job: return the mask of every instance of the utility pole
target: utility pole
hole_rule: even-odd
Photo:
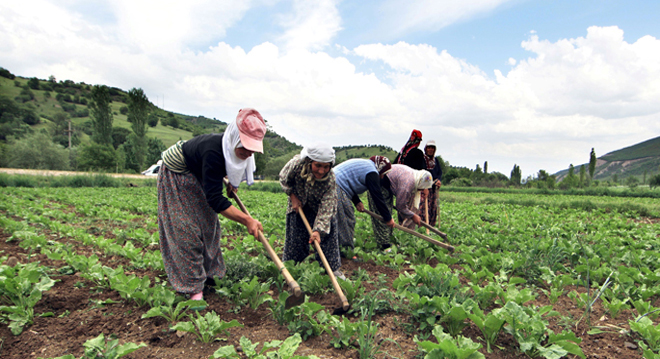
[[[68,119],[68,130],[63,131],[68,134],[68,148],[71,149],[72,142],[71,135],[73,131],[72,132],[71,125],[71,119]]]

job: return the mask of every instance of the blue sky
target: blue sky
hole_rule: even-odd
[[[660,135],[660,25],[654,17],[660,14],[660,1],[572,1],[478,0],[472,1],[432,0],[341,1],[267,0],[239,1],[29,0],[0,3],[0,65],[20,76],[63,79],[111,85],[125,89],[140,87],[157,104],[168,110],[230,121],[241,107],[257,107],[276,132],[301,145],[322,141],[335,145],[383,144],[399,150],[413,128],[422,130],[425,140],[437,140],[441,156],[452,165],[472,168],[488,160],[490,170],[508,174],[516,163],[526,177],[543,169],[551,173],[587,161],[592,146],[601,155]]]

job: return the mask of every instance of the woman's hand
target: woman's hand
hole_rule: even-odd
[[[412,218],[413,222],[417,225],[420,226],[421,224],[421,217],[419,215],[415,214],[414,214]]]
[[[315,241],[320,244],[321,243],[321,239],[320,234],[318,231],[314,231],[311,236],[309,242],[311,245],[313,241]]]
[[[364,204],[361,202],[360,202],[356,205],[356,209],[360,212],[364,212],[365,208],[364,209]]]
[[[234,193],[237,193],[238,189],[234,187],[228,182],[226,184],[226,188],[227,196],[228,198],[232,198],[234,197]]]
[[[395,227],[395,223],[392,217],[390,220],[390,221],[385,223],[388,227],[393,228]]]
[[[290,198],[293,210],[297,212],[298,208],[302,208],[302,204],[301,202],[296,195],[292,193],[290,196]]]
[[[263,228],[261,222],[255,219],[250,217],[245,225],[248,230],[248,232],[256,238],[259,238],[258,233],[259,235],[259,231],[263,232]]]

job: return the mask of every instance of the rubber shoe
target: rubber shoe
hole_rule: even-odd
[[[202,304],[190,307],[190,310],[195,311],[201,311],[206,309],[206,306],[203,302]],[[194,294],[190,295],[190,300],[203,300],[203,292],[201,292]]]
[[[345,281],[347,280],[344,274],[339,270],[337,270],[333,272],[335,276],[335,277],[341,279]]]

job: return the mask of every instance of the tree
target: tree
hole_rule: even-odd
[[[267,165],[270,159],[268,155],[270,151],[271,147],[269,141],[265,140],[263,142],[263,153],[257,153],[259,152],[254,153],[256,169],[255,174],[258,175],[264,175],[266,170]]]
[[[153,113],[150,113],[147,120],[148,126],[153,128],[157,126],[159,120],[157,116]]]
[[[141,88],[133,88],[128,93],[129,98],[128,111],[128,118],[131,123],[131,127],[135,135],[135,159],[138,170],[143,167],[146,150],[146,139],[145,137],[148,130],[147,123],[149,113],[149,101]]]
[[[117,149],[128,140],[129,136],[131,135],[131,131],[125,128],[119,127],[113,127],[112,138],[113,138],[113,142],[112,144],[115,149]]]
[[[649,186],[652,190],[653,189],[657,187],[660,187],[660,174],[659,174],[650,178],[649,182]]]
[[[593,179],[593,178],[595,171],[597,160],[594,148],[592,148],[591,151],[590,155],[589,168],[589,173],[590,179],[594,180]]]
[[[7,160],[7,166],[14,168],[38,169],[55,170],[69,170],[69,158],[68,151],[62,146],[53,142],[47,133],[41,132],[37,132],[13,143],[8,147]]]
[[[41,89],[40,88],[40,86],[39,79],[35,77],[28,79],[27,85],[32,89],[37,90]]]
[[[112,100],[111,99],[108,87],[104,85],[95,85],[92,89],[92,96],[90,105],[94,131],[92,137],[93,141],[99,144],[112,146],[112,127],[113,117],[110,106]]]
[[[585,184],[586,176],[586,171],[584,165],[581,165],[579,175],[579,185],[582,186]]]
[[[510,180],[512,184],[516,186],[520,186],[522,177],[520,168],[518,165],[514,164],[514,166],[511,172]]]
[[[115,172],[118,163],[117,159],[116,150],[109,144],[90,143],[89,145],[83,146],[80,150],[78,158],[78,167],[83,170],[97,170],[109,172]]]
[[[484,166],[483,170],[484,174],[488,174],[488,162],[486,161],[484,162]]]
[[[149,164],[155,164],[161,157],[161,153],[167,149],[163,142],[158,138],[148,138],[147,144],[147,148],[146,163]]]

